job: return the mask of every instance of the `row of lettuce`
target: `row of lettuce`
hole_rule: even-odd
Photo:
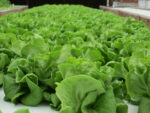
[[[3,88],[5,93],[5,100],[15,103],[21,103],[25,105],[34,106],[39,104],[42,102],[46,102],[61,113],[128,113],[128,107],[125,100],[133,104],[139,105],[139,113],[150,113],[150,32],[150,28],[146,26],[141,22],[137,21],[132,18],[124,18],[98,10],[76,5],[46,5],[44,6],[38,7],[19,13],[10,14],[0,19],[0,84]]]

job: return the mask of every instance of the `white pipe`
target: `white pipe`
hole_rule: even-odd
[[[109,8],[109,2],[111,1],[107,0],[107,5]]]

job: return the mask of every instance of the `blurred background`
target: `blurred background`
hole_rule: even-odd
[[[11,3],[17,5],[27,5],[31,8],[32,7],[41,5],[46,4],[80,4],[91,7],[96,8],[98,8],[100,4],[101,5],[106,5],[106,1],[108,0],[10,0]]]

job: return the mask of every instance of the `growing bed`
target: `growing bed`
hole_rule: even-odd
[[[23,12],[10,14],[0,18],[0,84],[3,88],[5,97],[5,101],[11,102],[15,104],[22,104],[28,106],[36,106],[46,104],[60,113],[128,113],[128,106],[127,102],[133,105],[139,106],[138,113],[149,113],[150,109],[150,63],[150,28],[143,23],[132,18],[126,18],[120,17],[111,13],[107,13],[99,10],[77,5],[47,5],[30,9]],[[22,109],[19,113],[23,113]],[[133,113],[137,111],[129,111]],[[3,109],[0,105],[0,109],[3,110]],[[129,110],[132,109],[129,105]],[[28,113],[27,109],[25,113]]]

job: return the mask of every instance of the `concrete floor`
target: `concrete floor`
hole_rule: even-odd
[[[116,8],[104,6],[100,6],[99,8],[104,11],[112,12],[113,13],[123,17],[132,17],[140,21],[143,21],[146,25],[150,26],[150,9],[146,9],[135,7],[118,7]]]
[[[150,18],[150,10],[147,10],[135,8],[130,8],[127,7],[123,8],[115,8],[113,9],[117,10],[129,13],[140,15],[140,16]]]

